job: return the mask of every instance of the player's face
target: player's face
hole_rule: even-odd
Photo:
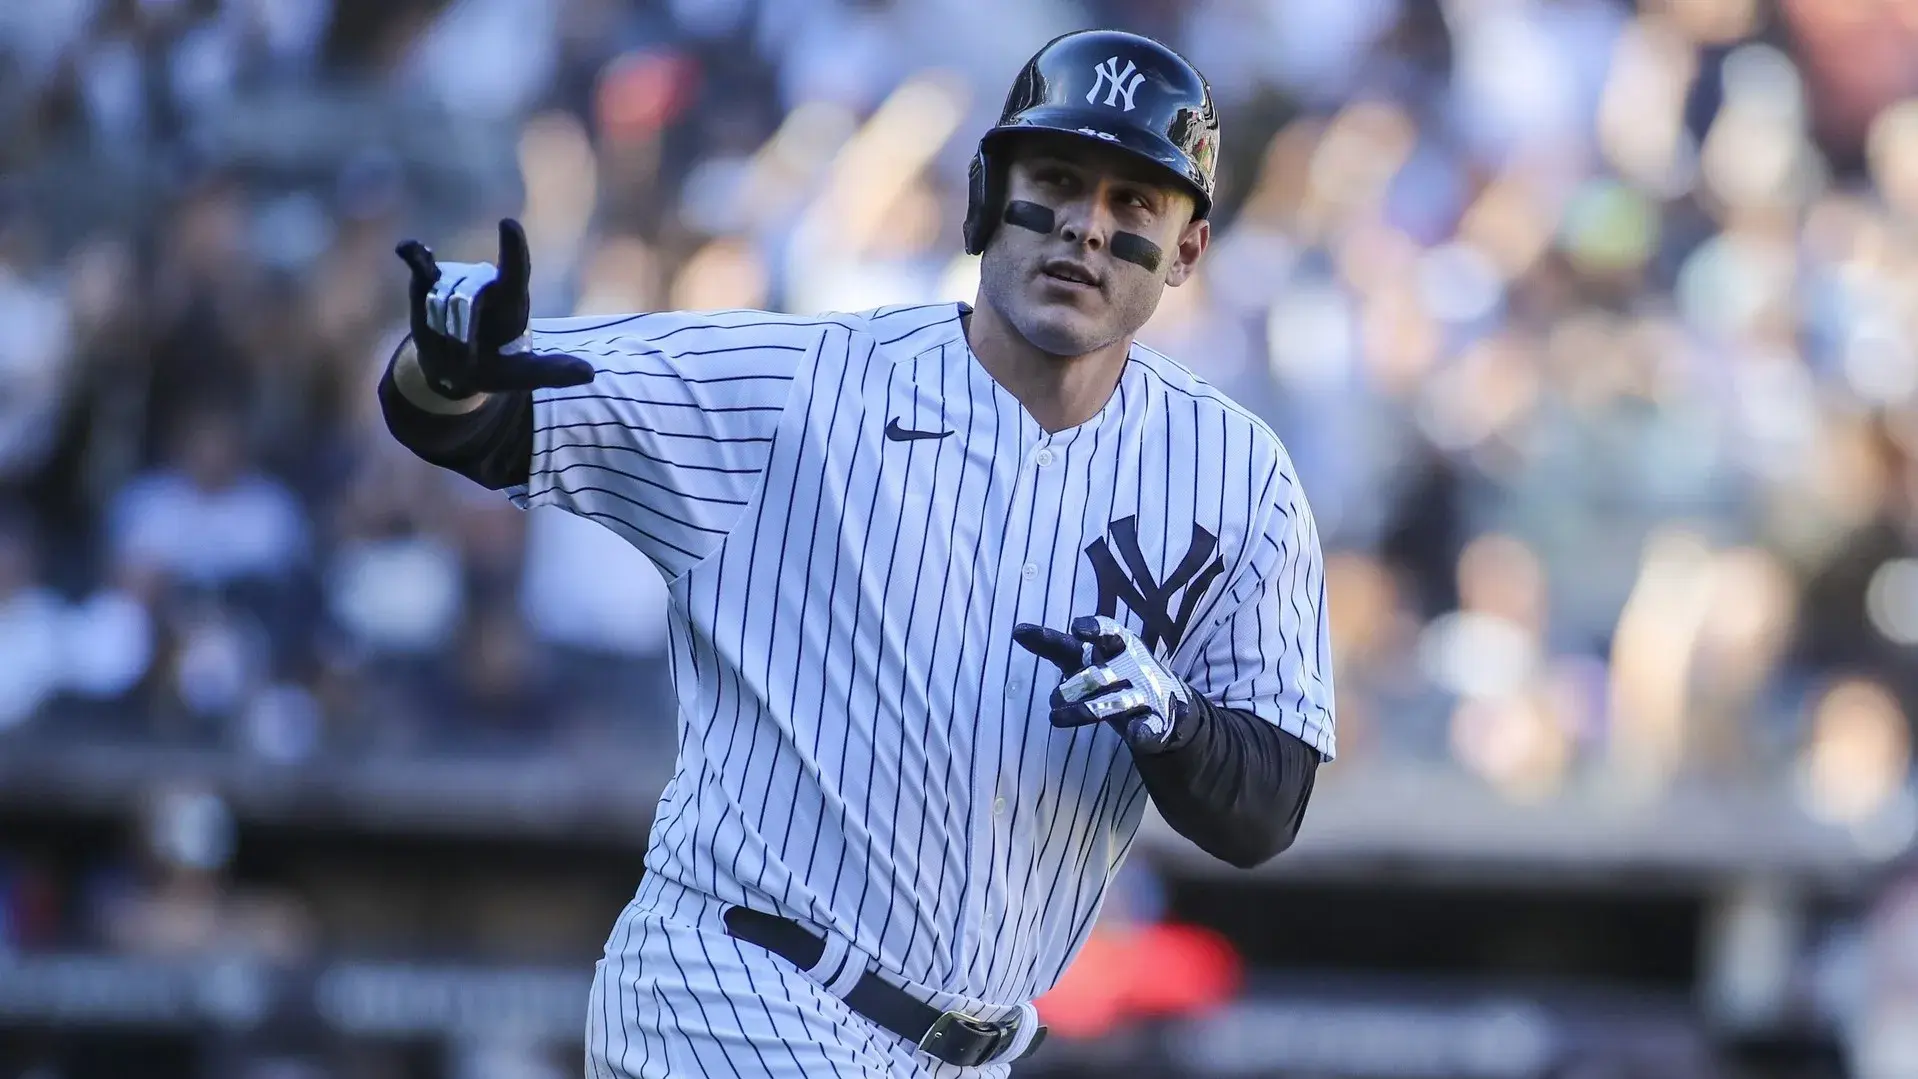
[[[1053,229],[1045,234],[1004,222],[997,226],[981,261],[981,280],[985,298],[1031,344],[1045,353],[1066,357],[1085,355],[1135,333],[1153,315],[1164,287],[1186,281],[1209,240],[1209,223],[1191,220],[1195,205],[1189,195],[1128,154],[1083,139],[1039,136],[1022,140],[1008,171],[1007,200],[1037,203],[1053,212]],[[1156,269],[1113,255],[1113,237],[1131,232],[1161,250]]]

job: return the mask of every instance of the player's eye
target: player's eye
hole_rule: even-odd
[[[1062,168],[1053,166],[1039,168],[1035,174],[1035,180],[1043,186],[1054,187],[1064,187],[1069,186],[1072,180],[1071,174]]]

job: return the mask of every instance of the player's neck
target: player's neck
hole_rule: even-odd
[[[1133,341],[1129,336],[1091,353],[1075,357],[1062,357],[1039,351],[988,305],[980,302],[964,320],[967,341],[978,362],[995,381],[1020,401],[1026,412],[1047,432],[1058,432],[1087,422],[1104,407],[1115,389]]]

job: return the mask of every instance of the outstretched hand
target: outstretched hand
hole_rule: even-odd
[[[1014,642],[1058,667],[1063,678],[1050,697],[1050,721],[1055,727],[1068,728],[1099,722],[1110,723],[1136,751],[1152,752],[1165,748],[1190,710],[1191,690],[1159,662],[1139,638],[1117,621],[1103,616],[1086,616],[1073,619],[1070,635],[1044,626],[1022,623],[1013,628]]]
[[[423,375],[434,392],[455,401],[475,394],[576,386],[593,381],[595,371],[589,361],[569,355],[508,348],[526,333],[530,312],[530,254],[524,231],[515,219],[500,220],[498,263],[437,263],[430,249],[415,239],[399,243],[395,252],[410,269],[409,308],[412,337]]]

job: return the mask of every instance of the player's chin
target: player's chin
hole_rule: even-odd
[[[1079,356],[1095,350],[1113,338],[1108,325],[1109,319],[1102,298],[1089,302],[1079,297],[1065,298],[1038,296],[1029,304],[1022,329],[1029,342],[1041,351],[1058,356]]]
[[[1082,318],[1049,316],[1049,312],[1029,320],[1025,335],[1030,344],[1041,351],[1058,357],[1077,357],[1095,351],[1113,338],[1101,325]]]

